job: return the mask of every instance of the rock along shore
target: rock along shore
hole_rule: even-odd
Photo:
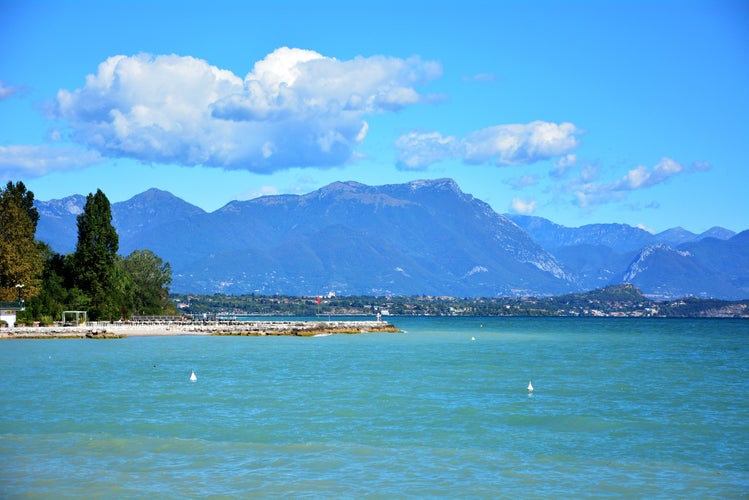
[[[34,339],[55,338],[123,338],[133,336],[207,336],[211,335],[230,336],[310,336],[332,334],[354,334],[372,332],[400,332],[395,326],[387,322],[377,321],[252,321],[248,322],[167,323],[133,324],[119,323],[93,324],[75,327],[52,326],[48,327],[20,327],[0,329],[0,339],[19,339],[30,338]]]

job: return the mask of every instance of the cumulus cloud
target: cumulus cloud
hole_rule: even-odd
[[[511,201],[510,208],[509,206],[511,212],[520,214],[525,215],[530,215],[536,211],[537,207],[537,201],[530,199],[526,200],[516,197]]]
[[[654,167],[640,166],[630,170],[620,178],[612,182],[597,182],[597,171],[583,170],[580,177],[569,184],[575,196],[576,204],[582,208],[591,208],[603,203],[621,200],[628,192],[648,188],[665,182],[669,179],[679,174],[706,170],[710,168],[709,164],[700,162],[689,165],[681,164],[670,158],[662,158]]]
[[[13,145],[9,146],[0,146],[0,166],[6,179],[21,177],[25,178],[41,176],[52,171],[67,170],[86,167],[103,161],[102,157],[96,152],[72,146],[58,146],[42,145],[38,146],[20,145]]]
[[[662,182],[671,177],[685,170],[685,167],[670,158],[664,158],[652,168],[645,166],[640,166],[627,172],[625,176],[614,182],[611,188],[617,191],[623,191],[639,189],[645,187],[649,187]]]
[[[460,142],[453,136],[446,137],[437,132],[430,132],[424,133],[412,132],[401,136],[396,140],[395,145],[399,151],[398,156],[398,167],[403,170],[423,170],[431,164],[450,158],[457,157],[460,153]]]
[[[265,172],[294,167],[343,165],[356,157],[355,148],[365,138],[368,127],[364,115],[390,112],[431,100],[432,96],[420,93],[419,88],[441,75],[441,65],[416,58],[403,59],[380,56],[362,57],[342,61],[308,50],[281,47],[256,63],[250,73],[241,77],[196,58],[173,55],[114,56],[101,63],[96,73],[88,76],[84,86],[73,91],[59,90],[56,101],[56,115],[70,125],[73,139],[111,157],[130,157],[145,161],[211,166]]]
[[[473,133],[464,140],[466,151],[465,160],[471,163],[481,163],[494,162],[499,165],[517,165],[528,164],[565,154],[579,146],[576,136],[579,132],[573,124],[569,123],[558,124],[540,121],[535,121],[528,124],[521,124],[501,125],[487,128]]]
[[[555,123],[540,121],[536,121],[526,124],[510,124],[493,126],[473,132],[461,140],[451,136],[445,137],[437,132],[405,134],[396,141],[399,168],[410,170],[423,170],[433,163],[449,159],[459,159],[470,164],[481,164],[490,163],[499,166],[531,164],[540,161],[564,155],[575,149],[579,144],[577,136],[580,132],[572,123]]]

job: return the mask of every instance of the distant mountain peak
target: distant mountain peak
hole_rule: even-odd
[[[679,226],[664,231],[655,235],[657,240],[672,245],[678,245],[695,240],[699,236]]]
[[[353,192],[360,191],[368,186],[355,181],[336,181],[321,188],[315,192],[319,196],[324,196],[335,193],[348,192]]]
[[[114,204],[120,209],[131,210],[137,207],[143,208],[152,213],[159,212],[171,212],[173,216],[176,211],[188,215],[194,215],[206,212],[202,209],[187,202],[169,192],[155,188],[152,188],[144,192],[136,195],[125,201]]]
[[[70,215],[77,215],[83,212],[86,201],[86,197],[79,195],[74,195],[59,199],[55,199],[45,202],[35,200],[34,204],[41,216],[58,217],[62,217]]]
[[[180,198],[167,191],[156,188],[151,188],[144,192],[136,195],[121,203],[153,202],[156,201],[177,201],[183,204],[189,205],[189,203],[185,202]]]
[[[400,197],[391,194],[379,188],[370,186],[354,181],[349,181],[345,182],[334,182],[306,195],[303,195],[296,199],[301,199],[303,203],[310,203],[314,201],[325,201],[334,200],[341,202],[354,200],[364,205],[389,206],[402,206],[411,202]]]
[[[433,189],[441,189],[453,191],[462,194],[463,192],[457,183],[452,178],[442,178],[438,179],[433,179],[415,180],[408,183],[408,186],[413,190],[428,188]]]
[[[733,231],[717,226],[715,226],[700,234],[700,238],[715,238],[723,240],[727,240],[731,238],[737,234]]]
[[[690,252],[675,249],[663,243],[653,245],[647,245],[639,252],[627,271],[624,276],[623,281],[628,283],[634,281],[636,277],[645,271],[648,267],[650,261],[657,255],[664,256],[669,255],[675,258],[686,258],[691,257]]]
[[[146,191],[140,194],[135,196],[136,197],[140,196],[147,197],[166,196],[171,197],[175,197],[172,193],[168,191],[155,188],[151,188]]]

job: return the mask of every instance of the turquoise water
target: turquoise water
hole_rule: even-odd
[[[114,340],[8,340],[0,343],[0,498],[100,497],[393,498],[416,497],[525,498],[586,496],[732,498],[749,496],[749,321],[731,320],[393,318],[406,333],[345,335],[309,338],[269,337],[157,337]],[[536,390],[530,396],[526,388],[531,379]],[[199,380],[188,381],[193,369]]]

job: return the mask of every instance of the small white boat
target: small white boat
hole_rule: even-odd
[[[534,389],[532,384],[529,380],[528,388],[527,388],[529,392],[533,392]]]
[[[193,370],[190,377],[190,381],[194,382],[197,381],[197,378]]]

